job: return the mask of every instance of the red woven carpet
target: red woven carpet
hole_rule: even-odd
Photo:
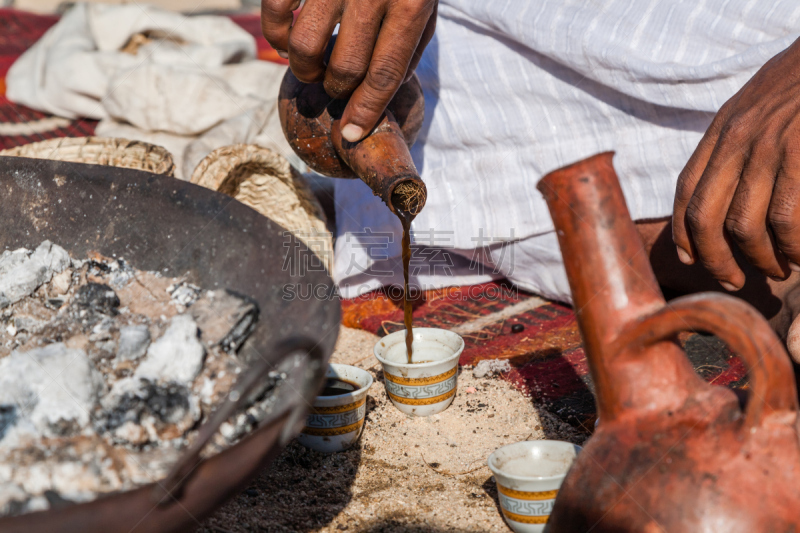
[[[464,337],[466,346],[460,361],[462,365],[473,365],[483,359],[508,359],[513,369],[506,377],[547,409],[568,423],[589,431],[592,427],[596,416],[587,364],[574,314],[570,308],[562,304],[547,301],[504,284],[492,283],[479,286],[454,288],[427,292],[414,308],[414,324],[420,327],[439,327],[456,330]],[[714,337],[687,333],[681,339],[696,370],[707,380],[715,384],[739,387],[744,386],[745,370],[740,360],[734,356]],[[344,325],[384,335],[403,328],[401,302],[391,300],[385,291],[376,291],[357,299],[344,301]]]
[[[509,359],[513,368],[507,378],[556,415],[578,427],[590,428],[596,415],[588,370],[574,315],[569,307],[555,303],[544,302],[533,296],[501,284],[493,283],[475,287],[463,287],[426,293],[414,308],[415,325],[455,329],[465,337],[466,347],[461,359],[461,364],[474,364],[482,359],[495,358]],[[31,124],[50,117],[42,113],[10,103],[5,97],[4,78],[13,61],[37,40],[59,18],[51,16],[40,16],[0,8],[0,149],[56,137],[92,135],[97,122],[89,120],[77,120],[51,130],[34,133]],[[689,356],[698,372],[708,380],[718,384],[743,386],[744,368],[715,338],[688,334],[683,339]],[[402,328],[402,312],[398,302],[390,300],[384,291],[378,291],[361,298],[344,302],[344,325],[368,330],[382,335]],[[239,24],[256,37],[261,59],[285,63],[261,36],[258,15],[232,17]],[[522,331],[513,334],[512,325],[523,325]],[[4,130],[13,134],[1,135]]]

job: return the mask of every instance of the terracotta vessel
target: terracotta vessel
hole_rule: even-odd
[[[605,153],[549,174],[537,184],[548,202],[560,243],[596,392],[600,424],[564,481],[547,526],[552,532],[779,532],[800,531],[800,445],[797,422],[798,403],[793,370],[784,347],[763,318],[745,302],[719,293],[700,294],[665,302],[636,229],[630,217],[612,163],[612,154]],[[675,337],[685,329],[711,332],[726,342],[748,367],[751,386],[744,408],[730,389],[710,385],[697,376]]]
[[[427,198],[425,186],[419,176],[409,151],[421,129],[424,117],[424,100],[419,80],[415,75],[399,89],[379,123],[366,138],[356,143],[351,143],[342,138],[339,120],[347,102],[347,99],[334,99],[327,94],[322,83],[304,85],[287,69],[279,94],[279,111],[283,131],[292,148],[311,169],[326,176],[342,178],[361,178],[393,212],[417,214],[423,207]]]

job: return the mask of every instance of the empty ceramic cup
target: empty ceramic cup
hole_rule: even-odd
[[[487,464],[494,474],[500,503],[505,518],[510,527],[517,533],[539,533],[543,531],[555,501],[559,489],[574,460],[581,448],[568,442],[547,440],[519,442],[501,447],[491,454]]]
[[[413,328],[412,363],[408,363],[405,340],[406,330],[397,331],[384,337],[375,345],[374,354],[383,367],[387,395],[398,409],[407,414],[418,416],[429,416],[444,411],[452,402],[456,393],[459,357],[464,347],[464,340],[457,333],[437,328]]]
[[[340,452],[352,447],[357,441],[362,431],[366,412],[366,401],[367,393],[373,382],[372,376],[369,372],[353,366],[338,364],[330,364],[326,376],[326,383],[321,395],[317,397],[306,421],[306,425],[298,437],[298,441],[304,446],[325,453]]]

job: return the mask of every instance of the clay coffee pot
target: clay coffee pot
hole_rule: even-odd
[[[409,151],[421,129],[424,118],[424,100],[422,90],[416,74],[399,89],[375,128],[361,141],[352,144],[341,136],[340,118],[348,100],[331,98],[326,92],[322,83],[306,84],[300,81],[287,69],[279,94],[279,111],[282,128],[289,143],[298,156],[313,170],[326,176],[341,178],[359,178],[367,184],[396,215],[409,213],[412,217],[420,212],[427,198],[426,188],[419,176]]]
[[[779,532],[800,531],[800,436],[798,432],[798,403],[792,366],[782,344],[762,316],[744,301],[719,293],[696,294],[665,303],[636,228],[630,217],[612,163],[612,154],[604,153],[554,172],[538,182],[553,218],[563,255],[596,394],[600,423],[564,481],[548,523],[548,532]],[[731,390],[706,383],[694,371],[676,337],[682,331],[706,331],[719,337],[743,360],[748,369],[751,386],[744,408]]]

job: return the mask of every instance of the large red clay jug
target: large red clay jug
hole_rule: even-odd
[[[798,434],[798,403],[793,370],[784,347],[762,316],[742,300],[719,293],[698,294],[665,302],[636,228],[630,217],[612,163],[612,154],[604,153],[549,174],[537,184],[548,203],[561,247],[596,394],[600,424],[573,466],[560,491],[547,527],[551,532],[715,532],[800,532],[800,438]],[[731,390],[705,383],[694,371],[677,340],[677,333],[696,330],[713,333],[724,341],[747,364],[751,384],[744,408]]]

